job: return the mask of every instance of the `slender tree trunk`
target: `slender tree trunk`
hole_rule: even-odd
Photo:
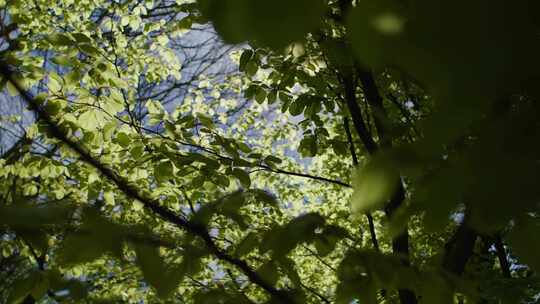
[[[510,265],[508,261],[507,255],[500,234],[497,234],[494,239],[494,244],[502,273],[505,278],[511,278]]]
[[[403,257],[403,265],[410,265],[409,256],[409,242],[408,225],[405,225],[403,231],[392,239],[392,247],[393,253]],[[403,202],[405,198],[405,191],[401,182],[400,181],[398,188],[394,194],[391,200],[385,209],[387,217],[391,218],[394,213],[399,207]],[[417,303],[416,297],[413,291],[406,289],[399,289],[398,292],[400,300],[402,304],[412,304]]]
[[[466,218],[458,228],[454,234],[445,245],[445,252],[443,258],[443,268],[448,271],[457,275],[460,275],[464,272],[466,264],[473,253],[474,245],[478,236],[476,232],[468,226]]]
[[[354,168],[359,164],[354,145],[351,132],[350,130],[348,118],[344,118],[344,126],[347,136],[349,144],[350,151],[352,158]],[[374,225],[374,220],[371,213],[367,212],[366,217],[368,221],[369,230],[372,243],[374,248],[377,252],[381,252],[380,251],[379,245]]]
[[[368,131],[361,111],[356,98],[356,84],[353,72],[346,69],[342,74],[342,77],[346,102],[356,130],[365,148],[369,154],[374,154],[378,151],[378,147],[372,136]],[[384,121],[386,119],[386,113],[383,107],[381,98],[371,72],[367,72],[359,69],[355,69],[363,87],[365,96],[374,114],[374,119],[379,137],[379,144],[386,149],[391,148],[392,144],[391,136],[386,131],[384,127]],[[393,253],[402,257],[405,265],[409,265],[409,239],[407,226],[404,230],[392,240],[392,245]],[[398,186],[391,199],[385,207],[385,213],[390,218],[394,213],[402,204],[405,198],[405,190],[401,181]],[[411,290],[403,289],[398,290],[400,300],[402,304],[417,304],[417,298]]]

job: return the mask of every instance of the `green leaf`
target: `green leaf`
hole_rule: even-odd
[[[272,167],[276,164],[278,164],[282,163],[282,159],[271,155],[265,157],[264,162],[267,164]]]
[[[0,207],[0,224],[6,225],[15,228],[31,228],[42,227],[46,225],[61,225],[67,221],[71,212],[70,208],[63,206],[52,206],[46,204],[39,206],[34,206],[30,207],[24,206],[4,206]]]
[[[212,180],[215,184],[220,186],[223,188],[227,188],[230,184],[229,178],[225,175],[217,173],[218,174],[216,174],[212,176]]]
[[[254,53],[252,50],[248,49],[246,50],[244,50],[240,58],[239,65],[239,70],[243,72],[246,68],[246,66],[251,59],[253,57]]]
[[[193,222],[200,225],[207,226],[210,220],[217,210],[215,204],[213,203],[207,203],[203,205],[192,215],[191,220]]]
[[[31,290],[31,294],[34,299],[42,299],[46,294],[49,287],[49,283],[47,279],[43,274],[44,273],[40,273],[37,282],[34,283]]]
[[[219,34],[228,42],[235,43],[254,40],[276,49],[280,49],[293,42],[301,39],[310,31],[315,30],[320,26],[326,7],[323,1],[315,0],[281,0],[258,2],[247,0],[231,0],[226,2],[214,0],[200,0],[199,3],[202,9],[203,14],[212,21]]]
[[[289,113],[294,116],[295,116],[301,115],[305,108],[305,104],[298,100],[296,100],[292,102],[289,107]]]
[[[129,135],[124,132],[119,132],[116,137],[116,139],[121,146],[124,147],[129,147],[131,140],[129,136]],[[138,157],[133,156],[135,157],[133,158],[138,158],[139,156],[143,154],[139,152],[140,153],[136,153]],[[132,148],[144,148],[141,146],[136,146]]]
[[[62,90],[63,84],[63,80],[57,73],[53,72],[49,74],[47,86],[49,89],[51,91],[55,93],[59,92]]]
[[[134,246],[137,257],[137,263],[142,272],[146,282],[156,289],[158,296],[165,298],[171,295],[173,291],[177,288],[184,275],[184,271],[177,267],[173,267],[171,271],[162,258],[159,253],[159,248],[148,244],[140,243],[136,243]]]
[[[252,149],[245,143],[241,142],[237,142],[236,144],[241,151],[245,153],[251,153]]]
[[[301,288],[302,284],[301,279],[296,269],[296,265],[294,261],[290,258],[286,257],[283,257],[278,260],[279,267],[282,272],[284,272],[294,285],[297,288]]]
[[[253,194],[256,200],[266,204],[273,207],[278,207],[278,203],[276,198],[274,196],[267,192],[263,190],[257,189],[250,189],[249,192]]]
[[[253,77],[258,72],[259,68],[258,64],[255,61],[251,60],[246,64],[245,71],[248,76]],[[258,92],[260,93],[260,89]]]
[[[154,169],[154,175],[156,179],[160,182],[164,182],[172,178],[173,178],[174,171],[172,162],[168,160],[164,161],[162,161],[158,163]]]
[[[246,201],[244,193],[241,191],[236,191],[231,194],[227,195],[217,202],[216,206],[219,213],[227,217],[235,222],[239,225],[241,229],[248,229],[248,226],[246,222],[245,216],[239,213],[239,209],[245,205]]]
[[[232,170],[232,174],[236,177],[245,188],[249,188],[251,184],[251,180],[249,174],[245,171],[241,169],[237,168],[236,168]]]
[[[335,139],[331,141],[332,147],[335,153],[342,156],[347,155],[348,151],[348,146],[346,142],[336,139]]]
[[[58,250],[58,259],[62,265],[75,265],[94,261],[95,260],[106,254],[109,248],[101,243],[101,239],[96,235],[90,231],[90,235],[81,235],[73,234],[69,236],[63,241]]]
[[[31,272],[25,276],[14,281],[10,286],[10,290],[8,298],[7,303],[11,304],[11,303],[15,304],[22,303],[25,298],[29,295],[35,296],[34,299],[39,301],[46,291],[48,287],[48,282],[44,276],[40,272],[36,270]]]
[[[389,200],[398,186],[400,181],[399,174],[396,169],[391,167],[393,163],[385,162],[381,159],[376,159],[374,160],[370,160],[364,167],[355,169],[353,171],[352,184],[354,192],[351,199],[352,211],[359,213],[369,211],[378,208]]]
[[[79,43],[91,43],[92,41],[93,40],[86,35],[82,33],[72,33],[73,38]]]
[[[112,254],[113,256],[120,257],[122,253],[122,243],[127,232],[124,228],[107,220],[99,215],[96,210],[86,209],[83,215],[83,222],[79,229],[67,235],[58,248],[57,255],[58,261],[64,265],[69,266],[93,261],[106,254]]]
[[[142,145],[138,145],[132,144],[131,147],[130,152],[131,156],[135,159],[138,159],[142,157],[143,156],[145,147]]]
[[[529,265],[536,270],[540,269],[540,262],[537,257],[540,256],[540,220],[534,217],[526,216],[516,220],[515,224],[509,234],[508,239],[509,244],[511,247],[513,252],[525,263]]]
[[[77,47],[81,48],[79,49],[88,55],[92,56],[96,56],[100,55],[100,51],[97,48],[90,44],[84,43],[83,44],[79,44],[79,46]]]
[[[255,99],[257,103],[262,104],[265,100],[267,95],[265,90],[261,88],[260,87],[255,97]]]
[[[66,66],[72,66],[76,64],[76,62],[74,59],[69,56],[55,56],[52,60],[54,63],[59,65]]]
[[[106,191],[104,194],[104,199],[107,204],[110,205],[114,206],[115,204],[115,193],[112,191]]]
[[[234,212],[238,212],[238,211],[245,203],[246,202],[244,192],[240,190],[239,190],[227,195],[226,195],[216,202],[216,206],[218,207],[220,211]]]
[[[64,77],[67,86],[75,86],[79,85],[82,74],[81,76],[80,70],[76,69],[73,69],[73,70],[67,73]]]
[[[194,20],[195,19],[191,17],[193,16],[188,15],[180,20],[177,25],[179,30],[190,30],[193,24]]]
[[[349,17],[350,39],[357,54],[364,64],[372,66],[378,66],[385,63],[396,50],[385,48],[392,42],[406,49],[406,44],[400,39],[400,35],[404,30],[403,18],[402,14],[403,10],[393,1],[384,0],[382,1],[372,1],[361,4],[354,9]],[[336,56],[332,56],[338,60],[346,62],[348,55],[348,51],[343,51],[344,47],[334,44],[330,46]],[[405,58],[409,55],[404,50],[402,55],[397,59]],[[369,41],[370,47],[366,47],[367,45],[366,41]]]
[[[106,97],[105,102],[102,106],[103,110],[104,110],[111,115],[115,115],[119,112],[123,111],[124,109],[124,105],[122,101],[114,98],[107,98]]]
[[[208,116],[201,113],[200,112],[197,116],[197,119],[206,127],[210,129],[212,129],[215,127],[212,118]]]
[[[277,99],[277,91],[273,90],[269,92],[267,96],[267,100],[269,104],[273,104]]]
[[[38,229],[26,229],[15,229],[15,231],[23,240],[31,245],[33,249],[38,251],[38,253],[46,253],[49,246],[49,239],[45,231]]]
[[[201,270],[201,258],[208,254],[206,251],[192,245],[188,241],[184,244],[183,249],[182,262],[179,264],[167,264],[159,252],[159,248],[150,244],[142,242],[138,242],[133,244],[137,257],[137,263],[143,274],[144,278],[150,285],[156,289],[158,296],[164,299],[170,297],[178,287],[185,276],[193,276]]]
[[[70,280],[66,280],[62,288],[58,288],[62,290],[66,289],[69,290],[69,297],[74,300],[77,301],[82,301],[87,298],[88,294],[88,288],[87,284],[76,279],[72,279]]]
[[[325,221],[323,217],[315,213],[309,213],[295,218],[285,225],[276,227],[266,232],[260,245],[260,250],[263,252],[272,251],[273,258],[278,258],[286,256],[288,253],[301,243],[310,242],[315,238],[317,229],[323,227]],[[283,239],[283,235],[287,235],[287,237]]]
[[[304,157],[312,157],[316,156],[318,151],[318,147],[317,138],[313,135],[306,135],[301,141],[298,149]]]
[[[194,304],[250,304],[253,302],[242,293],[231,293],[224,289],[212,289],[198,292],[194,295]]]
[[[257,233],[251,232],[250,231],[237,245],[234,254],[239,257],[241,257],[247,254],[257,247],[259,244],[259,237]]]
[[[104,114],[101,112],[97,110],[93,109],[88,109],[80,115],[79,116],[77,120],[77,122],[81,128],[82,128],[89,131],[94,131],[100,127],[101,126],[102,126],[105,121]]]
[[[257,269],[257,272],[265,282],[269,283],[267,284],[275,285],[279,277],[278,267],[271,261],[265,263]]]
[[[14,97],[20,95],[20,94],[16,86],[13,85],[11,81],[7,81],[6,83],[6,87],[8,92],[10,96]]]
[[[336,245],[339,240],[344,238],[348,235],[347,231],[343,228],[336,226],[330,225],[325,227],[321,234],[317,234],[315,238],[315,246],[319,255],[323,256],[323,257],[331,253],[335,249]]]
[[[351,51],[347,46],[344,41],[340,41],[336,39],[328,39],[323,42],[321,46],[323,49],[329,60],[333,66],[345,68],[353,66],[353,61],[354,57]],[[336,105],[332,104],[332,109]]]
[[[57,46],[73,46],[74,42],[71,38],[64,34],[60,33],[56,33],[48,36],[48,40],[53,44]]]

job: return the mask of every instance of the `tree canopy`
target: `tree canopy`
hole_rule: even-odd
[[[453,0],[59,0],[0,0],[0,303],[287,303],[403,303],[540,303],[540,85],[540,2],[531,0]]]

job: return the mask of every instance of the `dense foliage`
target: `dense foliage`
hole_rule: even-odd
[[[0,75],[3,92],[0,107],[0,303],[538,303],[540,299],[540,186],[540,105],[540,59],[540,2],[531,0],[450,1],[438,0],[125,0],[0,0]]]

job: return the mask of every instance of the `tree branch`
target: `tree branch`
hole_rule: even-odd
[[[387,114],[382,103],[382,98],[376,85],[373,75],[370,71],[362,69],[359,64],[356,64],[356,71],[364,92],[365,97],[372,111],[374,121],[378,136],[380,148],[389,149],[392,147],[392,139],[385,127],[385,122],[388,118]],[[404,257],[403,263],[409,266],[409,242],[408,227],[406,224],[403,231],[398,235],[392,239],[392,248],[394,253]],[[396,189],[387,205],[385,207],[385,212],[387,217],[391,218],[397,209],[402,205],[405,198],[405,191],[403,184],[400,180]],[[417,303],[416,296],[411,290],[405,289],[398,290],[400,300],[402,304],[413,304]]]
[[[356,82],[354,81],[352,73],[349,71],[344,71],[342,76],[342,80],[344,88],[345,94],[345,100],[347,104],[355,128],[357,133],[362,141],[365,148],[369,154],[374,154],[378,149],[376,144],[371,135],[367,130],[366,126],[363,119],[361,110],[358,104],[356,97]]]
[[[283,303],[295,303],[288,294],[270,284],[260,276],[245,261],[232,257],[215,244],[205,227],[188,221],[178,216],[170,210],[160,205],[158,200],[153,199],[118,175],[111,169],[92,157],[88,151],[79,143],[69,138],[60,128],[55,121],[25,89],[20,84],[13,76],[13,72],[4,62],[0,62],[0,74],[15,87],[27,104],[30,110],[34,111],[38,116],[48,127],[51,135],[65,144],[76,153],[80,155],[81,159],[96,169],[128,197],[138,200],[144,205],[145,209],[150,211],[157,215],[166,221],[201,239],[210,253],[220,260],[230,263],[239,269],[250,281],[263,289],[273,297],[280,300]]]
[[[225,156],[216,151],[204,146],[171,138],[158,131],[138,125],[132,124],[131,122],[127,121],[116,115],[109,113],[100,107],[101,106],[85,103],[79,103],[71,101],[69,102],[96,108],[102,111],[110,117],[115,119],[124,124],[133,127],[138,130],[144,131],[150,134],[155,135],[161,138],[183,146],[192,147],[221,159],[231,162],[235,161],[235,159],[227,156]],[[349,188],[351,188],[351,185],[341,181],[306,173],[296,172],[275,168],[260,163],[256,163],[251,166],[256,167],[268,172],[293,176],[301,177],[337,185]]]
[[[350,130],[348,118],[346,117],[344,120],[344,125],[346,133],[348,140],[350,151],[352,158],[354,167],[357,167],[359,162],[357,157],[351,132]],[[378,252],[380,252],[379,244],[378,242],[374,225],[374,220],[371,214],[372,213],[367,212],[366,214],[367,220],[368,218],[368,223],[371,239],[374,249]]]

